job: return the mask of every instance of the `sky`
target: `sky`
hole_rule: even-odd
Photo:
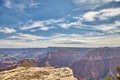
[[[107,47],[105,46],[115,47],[120,46],[120,0],[0,0],[0,48],[22,48],[53,47]]]

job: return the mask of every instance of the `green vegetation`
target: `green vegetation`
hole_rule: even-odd
[[[105,80],[112,80],[111,77],[106,77]]]
[[[117,73],[116,80],[120,80],[120,66],[117,66],[116,69]]]
[[[109,76],[104,79],[107,80],[120,80],[120,65],[116,67],[116,69],[117,73],[115,78],[113,79]]]

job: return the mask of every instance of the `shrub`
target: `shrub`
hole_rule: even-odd
[[[23,68],[24,66],[26,70],[27,69],[33,66],[34,64],[34,62],[30,60],[24,60],[21,65]]]

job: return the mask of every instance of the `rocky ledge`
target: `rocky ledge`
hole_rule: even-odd
[[[42,68],[36,67],[32,67],[25,69],[27,68],[22,67],[18,67],[15,69],[9,70],[0,72],[0,80],[76,80],[78,79],[74,78],[73,73],[71,69],[67,67],[61,68],[46,67],[40,67]]]

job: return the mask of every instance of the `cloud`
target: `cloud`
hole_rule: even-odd
[[[120,2],[120,0],[72,0],[77,4],[82,4],[80,3],[85,4],[83,3],[88,4],[93,4],[95,5],[91,5],[91,6],[95,6],[96,3],[97,6],[97,4],[101,4],[111,2],[111,1]]]
[[[80,28],[80,27],[84,25],[79,21],[77,21],[75,22],[63,23],[58,24],[60,27],[66,29],[72,27]]]
[[[112,8],[110,9],[104,9],[100,11],[101,13],[100,14],[102,15],[99,16],[100,20],[103,20],[108,19],[112,17],[120,15],[120,8]]]
[[[84,42],[77,41],[73,41],[67,40],[69,41],[65,41],[58,43],[55,44],[87,44]]]
[[[119,43],[120,38],[119,35],[108,35],[110,36],[106,36],[94,38],[88,38],[88,43],[92,45],[98,45],[99,47],[102,46],[100,47],[107,46],[120,46],[120,41]]]
[[[45,21],[46,24],[57,23],[64,22],[66,20],[63,18],[59,18],[61,19],[50,19]]]
[[[115,0],[113,1],[120,2],[120,0]]]
[[[45,42],[35,41],[29,42],[31,41],[27,41],[13,40],[0,40],[0,44],[1,46],[0,47],[3,48],[30,48],[43,47],[47,47],[47,45],[45,45],[50,43]]]
[[[74,3],[77,4],[78,8],[74,9],[75,11],[78,10],[83,11],[92,10],[98,7],[99,6],[100,6],[113,0],[73,0]],[[83,8],[83,6],[84,6],[84,7]]]
[[[91,32],[86,32],[85,31],[84,36],[88,37],[92,37],[103,36],[106,34],[102,32],[93,31]]]
[[[4,27],[0,27],[0,32],[3,33],[7,34],[16,32],[16,30],[12,28]]]
[[[82,19],[86,21],[96,21],[97,17],[99,20],[106,20],[113,17],[120,15],[120,8],[110,8],[108,9],[104,9],[97,11],[92,11],[88,12],[83,15]]]
[[[53,36],[50,38],[51,43],[52,42],[58,44],[71,44],[69,43],[74,44],[78,44],[76,43],[81,44],[85,44],[87,42],[85,40],[81,40],[83,39],[83,35],[73,34],[57,34]]]
[[[66,47],[70,46],[68,47],[98,47],[111,46],[115,47],[116,46],[120,46],[119,43],[120,45],[120,39],[119,35],[115,35],[103,36],[99,36],[93,37],[95,36],[91,37],[87,36],[88,37],[76,34],[57,34],[50,37],[43,37],[47,39],[43,40],[39,40],[42,39],[38,36],[26,34],[20,34],[22,33],[18,34],[21,35],[20,38],[20,39],[27,38],[28,40],[32,40],[30,39],[34,38],[33,41],[21,40],[13,40],[15,39],[9,40],[0,40],[0,45],[1,45],[0,47],[7,47],[11,48],[11,47],[15,48],[20,47],[18,48],[28,47],[26,48],[31,47],[46,47],[53,46]],[[26,36],[21,36],[24,35]]]
[[[5,4],[4,5],[9,8],[12,8],[12,5],[11,0],[5,0]]]
[[[17,35],[8,37],[11,39],[24,40],[29,40],[33,41],[36,40],[40,40],[45,39],[43,37],[34,35],[26,34],[21,33],[17,33]]]
[[[85,41],[79,39],[83,36],[76,34],[69,34],[71,35],[63,34],[56,34],[58,35],[54,35],[53,38],[52,36],[50,41],[57,44],[85,44]]]
[[[66,21],[63,19],[48,19],[50,20],[38,21],[34,21],[30,20],[25,23],[27,24],[24,24],[21,28],[21,30],[29,30],[35,28],[39,28],[39,30],[41,30],[46,31],[50,29],[54,28],[56,27],[52,26],[51,25],[60,23]]]
[[[25,22],[27,23],[21,27],[21,30],[27,30],[32,29],[37,27],[41,27],[44,26],[43,22],[41,21],[27,21],[29,22]]]
[[[50,29],[54,28],[56,27],[52,26],[50,27],[41,27],[40,30],[46,31]]]
[[[33,8],[38,6],[38,3],[34,1],[36,0],[17,0],[19,1],[15,0],[4,0],[4,6],[6,6],[8,8],[18,10],[19,9],[20,10],[24,10],[26,8]]]
[[[86,21],[95,21],[95,17],[97,17],[97,15],[101,12],[88,12],[83,15],[83,19]]]
[[[99,25],[95,27],[94,28],[98,30],[100,30],[107,33],[114,33],[118,32],[116,33],[120,32],[120,21],[115,21],[115,22],[111,24],[107,24]]]
[[[100,3],[98,4],[103,3],[104,3],[112,1],[113,0],[75,0],[73,1],[77,4],[84,3],[90,3],[88,4],[93,3],[91,4],[96,3]]]

